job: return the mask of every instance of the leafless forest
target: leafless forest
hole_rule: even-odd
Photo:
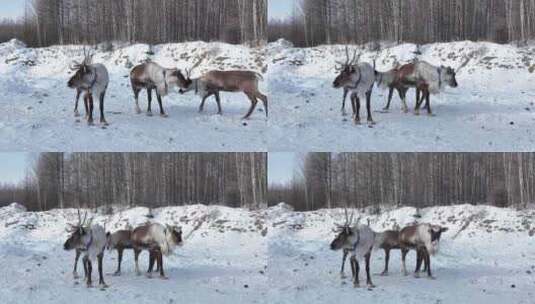
[[[22,203],[31,210],[48,210],[54,208],[75,207],[82,206],[91,208],[117,206],[146,206],[150,207],[202,203],[256,209],[266,207],[267,191],[266,153],[71,153],[41,153],[29,162],[25,180],[18,185],[1,185],[0,190],[0,206],[14,202]]]
[[[102,0],[28,0],[23,18],[16,21],[5,20],[0,25],[0,42],[16,37],[21,39],[31,46],[46,46],[54,44],[65,44],[96,43],[114,41],[156,43],[179,42],[197,40],[211,41],[215,40],[233,43],[246,43],[259,46],[267,41],[267,0]]]
[[[482,40],[502,43],[535,39],[535,0],[373,0],[298,0],[292,19],[285,21],[270,20],[269,39],[273,40],[283,37],[300,46],[312,46],[320,44],[343,43],[365,43],[373,41],[383,41],[423,43],[462,40]]]
[[[419,207],[439,205],[449,205],[466,203],[473,204],[491,204],[502,207],[509,206],[522,208],[535,200],[535,153],[343,153],[339,154],[329,153],[310,153],[302,156],[300,167],[295,174],[293,182],[288,185],[270,185],[269,194],[270,205],[285,201],[300,210],[310,210],[340,206],[350,206],[360,207],[376,206],[380,211],[380,206],[412,206]]]

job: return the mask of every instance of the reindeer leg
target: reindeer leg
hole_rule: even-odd
[[[151,104],[152,102],[152,90],[151,88],[147,88],[148,107],[147,110],[147,116],[152,116]]]
[[[246,93],[247,97],[249,98],[251,102],[251,106],[249,110],[245,116],[241,119],[248,119],[252,114],[256,107],[258,101],[257,101],[252,94]]]
[[[416,92],[416,105],[419,103],[420,99],[421,92],[417,87]]]
[[[121,268],[123,252],[124,249],[122,248],[117,248],[118,256],[118,264],[116,272],[115,271],[114,276],[120,276],[121,274]]]
[[[139,105],[139,97],[140,89],[137,87],[133,85],[133,89],[135,97],[135,105],[136,109],[135,109],[137,114],[141,114],[141,109]]]
[[[417,249],[416,254],[417,252],[417,260],[416,258],[417,264],[416,262],[415,277],[418,278],[419,278],[419,274],[422,262],[422,253],[420,249]]]
[[[84,257],[84,258],[87,265],[87,273],[86,278],[87,288],[92,287],[92,264],[90,260],[89,260],[87,256]]]
[[[267,96],[259,92],[257,92],[257,98],[259,98],[262,102],[265,110],[266,116],[267,118],[268,116],[268,100]]]
[[[383,108],[383,112],[384,111],[388,112],[391,104],[391,99],[392,101],[394,91],[394,87],[389,87],[389,94],[388,96],[387,105]],[[399,93],[399,88],[398,91]]]
[[[77,92],[75,102],[74,115],[75,117],[79,117],[80,115],[78,109],[79,99],[82,92],[80,89],[77,89]]]
[[[353,254],[350,258],[350,262],[352,273],[352,278],[354,286],[354,287],[358,287],[359,286],[358,277],[358,264],[354,255]]]
[[[73,278],[78,280],[79,276],[77,272],[77,266],[79,258],[81,254],[81,251],[77,249],[76,252],[74,267],[73,272]]]
[[[97,256],[98,262],[99,280],[99,285],[101,288],[105,288],[108,287],[104,280],[103,271],[103,253],[102,253]]]
[[[415,110],[415,115],[420,115],[420,109],[422,102],[423,104],[423,100],[425,97],[425,93],[424,93],[419,100],[416,105]]]
[[[399,90],[399,94],[402,101],[402,110],[404,113],[408,113],[409,111],[409,109],[406,101],[406,97],[407,89],[405,88]]]
[[[388,248],[384,248],[385,254],[385,266],[384,271],[380,274],[384,276],[388,275],[388,269],[389,261],[390,249]]]
[[[343,280],[345,277],[344,269],[345,263],[346,260],[349,253],[350,252],[345,249],[343,251],[343,256],[341,268],[340,275]]]
[[[358,260],[353,256],[355,268],[354,286],[354,287],[358,287],[360,286],[359,277],[360,268]]]
[[[349,92],[350,91],[346,88],[344,88],[343,98],[341,110],[342,116],[346,116],[345,107],[345,103],[347,96]]]
[[[163,263],[163,256],[160,250],[157,254],[158,259],[158,263],[160,270],[160,278],[165,279],[169,279],[165,276],[164,272]]]
[[[360,124],[360,100],[358,96],[356,95],[354,95],[354,102],[353,100],[355,110],[354,115],[354,123],[358,125]]]
[[[92,94],[88,94],[89,108],[89,112],[88,125],[92,125],[94,124],[93,115],[93,111],[94,107],[93,98]]]
[[[428,277],[431,279],[436,279],[432,276],[431,269],[431,265],[429,252],[425,248],[424,254],[425,258],[425,262],[427,265],[427,269]]]
[[[207,93],[205,94],[207,95],[203,96],[199,109],[199,113],[203,112],[204,110],[204,106],[207,98],[208,98],[213,94],[211,93]]]
[[[135,261],[135,269],[136,273],[138,276],[142,274],[141,273],[139,269],[138,261],[139,255],[141,251],[142,250],[136,249],[134,249]]]
[[[431,111],[430,98],[430,94],[428,90],[426,93],[426,103],[425,108],[427,108],[427,111],[429,116],[433,116],[432,109]]]
[[[83,117],[87,120],[89,117],[89,100],[87,94],[88,93],[84,93],[83,99],[84,99],[85,116]]]
[[[367,284],[369,288],[374,288],[375,286],[372,282],[370,272],[370,265],[371,253],[367,253],[365,257],[365,261],[366,265],[365,266],[367,278]]]
[[[109,125],[106,120],[105,118],[104,111],[104,100],[106,91],[105,93],[105,91],[101,93],[99,97],[100,118],[100,123],[104,125],[107,126]]]
[[[376,124],[373,119],[372,117],[371,104],[371,98],[372,92],[371,90],[367,92],[366,93],[366,102],[368,118],[367,119],[369,125],[373,125]]]
[[[163,108],[162,99],[161,95],[157,92],[156,93],[157,99],[159,104],[160,112],[160,116],[166,118],[164,117],[168,117],[168,116],[165,112]]]
[[[218,110],[217,114],[220,115],[224,114],[222,112],[220,96],[220,94],[217,90],[214,95],[215,95],[216,102],[217,104]]]
[[[148,278],[152,278],[152,273],[154,265],[155,259],[155,252],[151,250],[150,252],[149,250],[149,267],[147,271],[147,276]]]
[[[409,275],[408,274],[407,270],[406,269],[406,263],[405,263],[407,252],[408,254],[408,249],[402,249],[402,271],[405,276]]]

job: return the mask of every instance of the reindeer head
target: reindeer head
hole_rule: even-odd
[[[455,88],[458,87],[458,84],[456,80],[456,73],[454,69],[450,67],[444,67],[443,66],[441,74],[442,73],[443,82],[445,83],[451,87]]]
[[[439,246],[440,238],[442,233],[447,231],[449,229],[446,227],[442,227],[438,225],[429,225],[429,229],[428,231],[431,239],[430,248],[428,248],[428,251],[430,251],[430,254],[433,255],[439,250]]]
[[[183,246],[182,231],[181,227],[167,225],[166,227],[167,231],[168,239],[171,243],[177,246]]]
[[[343,248],[351,248],[355,240],[355,234],[352,228],[353,216],[354,215],[352,212],[351,216],[348,216],[347,209],[345,209],[345,223],[342,225],[336,225],[337,227],[336,231],[338,234],[335,239],[331,242],[330,246],[331,250],[339,250]]]
[[[357,58],[357,52],[355,49],[352,59],[350,60],[348,47],[346,45],[346,62],[342,63],[343,62],[337,62],[338,65],[334,68],[340,73],[336,78],[333,83],[333,88],[341,88],[351,84],[355,82],[360,76],[360,72],[356,65],[360,58],[360,54]]]
[[[192,80],[188,77],[186,78],[180,69],[174,69],[167,77],[167,82],[174,85],[178,86],[181,90],[190,87],[192,83]]]
[[[90,236],[89,232],[91,225],[92,219],[86,223],[87,211],[85,214],[83,220],[82,220],[79,209],[78,212],[78,221],[77,225],[69,224],[69,228],[66,229],[66,231],[72,234],[69,237],[64,244],[64,250],[68,250],[79,249],[87,250],[87,245],[90,241]]]
[[[186,72],[184,85],[179,87],[181,88],[179,92],[181,94],[183,94],[193,89],[193,85],[192,87],[193,82],[191,78],[191,74],[195,68],[197,68],[202,62],[206,57],[208,53],[206,53],[199,57],[199,58],[195,64],[190,68],[189,69],[185,69],[185,73]]]
[[[95,76],[94,76],[92,71],[91,71],[90,67],[92,60],[93,55],[86,52],[84,47],[84,60],[80,63],[76,62],[69,68],[73,71],[75,71],[75,73],[69,80],[67,84],[69,88],[73,88],[88,89],[90,88]]]

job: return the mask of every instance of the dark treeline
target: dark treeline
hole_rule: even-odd
[[[269,204],[286,202],[301,210],[310,210],[340,206],[366,207],[371,206],[413,206],[418,207],[467,203],[472,204],[491,204],[502,207],[509,206],[522,208],[535,201],[535,153],[346,153],[309,153],[302,157],[300,169],[295,174],[293,182],[288,185],[270,185],[269,194]]]
[[[211,41],[215,40],[233,43],[245,43],[256,45],[264,44],[267,39],[267,0],[102,0],[27,0],[24,16],[20,20],[0,23],[0,42],[15,37],[22,39],[31,46],[46,46],[54,44],[73,44],[88,43],[93,44],[112,41],[158,43],[177,42],[197,40]]]
[[[535,39],[535,0],[360,0],[298,0],[292,17],[285,21],[271,21],[269,28],[269,39],[285,38],[300,46],[312,46],[320,44],[349,43],[361,44],[373,41],[386,41],[424,43],[463,40],[482,40],[502,43]]]
[[[84,207],[93,208],[115,206],[143,206],[152,207],[201,203],[258,209],[266,206],[267,178],[265,153],[71,153],[41,153],[30,162],[25,179],[18,185],[0,185],[0,206],[15,202],[23,203],[29,210],[48,210],[53,208]]]

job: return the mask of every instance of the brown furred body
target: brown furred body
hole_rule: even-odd
[[[249,99],[251,103],[251,107],[247,113],[243,118],[248,119],[254,111],[259,100],[263,103],[267,118],[268,114],[268,101],[267,96],[261,93],[258,88],[259,80],[262,80],[262,76],[258,73],[251,71],[242,71],[238,70],[224,71],[219,71],[217,70],[208,72],[198,79],[193,80],[192,84],[187,91],[194,89],[196,93],[200,94],[202,97],[202,101],[199,110],[201,112],[203,111],[205,102],[207,98],[213,95],[215,96],[218,107],[218,114],[222,114],[222,111],[220,99],[220,92],[243,92]],[[186,93],[186,90],[181,91]]]

